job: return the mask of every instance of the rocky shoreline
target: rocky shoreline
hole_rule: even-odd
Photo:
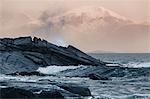
[[[136,78],[140,79],[139,77],[143,78],[142,82],[146,83],[150,80],[144,77],[150,77],[150,67],[144,68],[132,68],[126,67],[116,66],[107,66],[107,64],[115,65],[114,64],[103,62],[90,56],[76,48],[70,45],[66,47],[57,46],[39,38],[33,37],[35,38],[29,37],[22,37],[18,38],[6,38],[0,39],[0,75],[0,90],[1,93],[0,98],[3,99],[9,98],[10,99],[14,98],[16,99],[20,98],[25,99],[31,99],[29,98],[36,99],[75,99],[81,99],[93,98],[93,90],[104,86],[107,87],[107,83],[114,87],[116,83],[122,84],[127,82],[122,81],[122,79],[131,79],[131,81]],[[36,70],[40,67],[54,66],[52,65],[59,66],[70,66],[70,65],[74,66],[83,65],[78,68],[72,69],[68,69],[52,74],[45,74]],[[114,78],[121,79],[121,80],[117,82],[114,81]]]
[[[65,99],[65,97],[79,98],[80,97],[90,97],[92,96],[90,90],[85,86],[81,86],[76,84],[70,83],[61,83],[53,81],[47,80],[40,80],[35,83],[33,81],[32,83],[27,81],[26,84],[28,85],[24,85],[24,83],[25,82],[11,82],[13,81],[7,82],[0,82],[1,86],[3,86],[7,84],[12,84],[12,86],[10,87],[6,87],[0,88],[1,93],[0,98],[3,99],[19,99],[17,98],[26,99]],[[45,88],[39,87],[43,84],[44,84],[48,87]],[[36,87],[33,86],[36,85]],[[23,85],[21,85],[22,83]]]
[[[98,66],[104,65],[104,63],[88,55],[76,48],[70,45],[67,47],[56,46],[56,45],[50,43],[45,40],[41,40],[40,38],[33,37],[35,38],[29,37],[20,37],[18,38],[6,38],[0,39],[0,73],[10,73],[26,71],[34,71],[39,68],[37,67],[44,66],[57,65],[61,66],[78,65],[89,65]]]

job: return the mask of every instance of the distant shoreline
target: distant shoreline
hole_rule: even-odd
[[[88,52],[85,54],[150,54],[150,53],[133,53],[135,52],[130,53],[118,52],[109,52],[111,53],[107,52],[109,53],[105,52],[99,52],[101,53],[89,52],[91,53]]]

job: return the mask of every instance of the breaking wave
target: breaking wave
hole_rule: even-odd
[[[124,66],[129,67],[137,68],[146,67],[150,67],[150,62],[143,62],[145,63],[137,62],[131,62],[127,64]]]
[[[62,71],[66,70],[75,69],[82,67],[83,67],[83,65],[75,66],[55,66],[54,64],[54,66],[40,67],[39,67],[37,71],[44,74],[52,74]]]

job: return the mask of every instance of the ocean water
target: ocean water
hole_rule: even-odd
[[[105,62],[116,63],[121,64],[121,66],[128,67],[140,68],[143,67],[150,67],[150,53],[103,53],[99,54],[88,54],[95,58]],[[54,66],[41,67],[36,71],[38,71],[45,74],[52,74],[62,71],[69,69],[74,69],[82,67],[82,68],[85,67],[85,68],[87,67],[82,65],[78,66],[58,66],[52,65]],[[115,66],[114,64],[111,65]],[[110,64],[109,65],[110,67]]]
[[[93,92],[93,94],[96,98],[96,96],[100,98],[113,99],[150,99],[150,77],[146,77],[128,78],[120,78],[116,77],[118,78],[113,78],[113,80],[111,81],[94,81],[93,80],[94,86],[92,86],[93,84],[89,84],[91,85],[90,87]],[[89,54],[92,56],[96,58],[101,60],[102,61],[108,62],[117,63],[121,64],[126,67],[132,67],[137,68],[146,67],[150,67],[150,53],[105,53],[103,54]],[[91,83],[90,81],[89,83]]]
[[[50,79],[52,81],[66,83],[76,83],[76,84],[85,86],[89,87],[90,90],[93,96],[88,98],[86,96],[85,99],[96,99],[100,98],[105,99],[150,99],[150,77],[147,76],[133,77],[128,78],[124,77],[116,77],[110,78],[113,80],[92,80],[88,78],[72,77],[67,77],[47,76],[42,77],[38,76],[29,76],[31,77],[25,76],[24,77],[18,76],[12,76],[0,75],[0,81],[7,81],[11,83],[12,81],[12,85],[17,86],[22,86],[26,87],[30,86],[35,86],[41,88],[47,88],[47,90],[50,86],[50,85],[44,82],[37,83],[41,80],[45,81]],[[122,66],[138,68],[145,67],[150,67],[150,54],[141,54],[116,54],[109,53],[107,54],[89,54],[92,56],[102,61],[122,64]],[[37,71],[47,74],[53,74],[57,73],[61,71],[67,70],[71,70],[81,68],[87,68],[87,66],[79,65],[81,66],[48,66],[44,68],[40,67]],[[1,87],[7,87],[5,86],[0,86]],[[74,98],[69,98],[72,99]]]
[[[143,67],[150,67],[150,53],[101,53],[97,54],[99,53],[95,54],[96,53],[92,54],[88,54],[92,56],[93,56],[93,57],[105,62],[119,63],[120,64],[127,67],[135,67],[137,68],[140,67],[138,68]]]

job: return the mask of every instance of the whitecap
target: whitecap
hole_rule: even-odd
[[[82,65],[78,66],[55,66],[54,64],[54,66],[40,67],[39,67],[37,71],[41,73],[48,74],[54,74],[58,72],[70,69],[74,69],[82,67]]]
[[[150,67],[150,62],[142,62],[144,63],[138,62],[131,62],[127,64],[124,66],[129,67],[139,68],[142,67]]]

